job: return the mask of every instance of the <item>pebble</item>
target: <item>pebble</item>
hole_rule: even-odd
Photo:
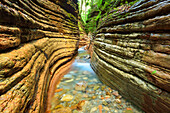
[[[112,94],[115,96],[119,96],[119,95],[118,91],[114,91]]]
[[[88,79],[88,77],[83,77],[83,79]]]
[[[88,94],[83,94],[84,99],[85,98],[88,98]]]
[[[111,95],[111,93],[107,91],[106,90],[106,95]]]
[[[89,86],[88,84],[88,88],[91,88],[95,86],[94,84],[90,84]]]
[[[90,94],[94,94],[96,92],[94,91],[89,91]]]
[[[84,75],[89,74],[91,73],[87,71],[83,71],[82,75],[83,74],[86,74]]]
[[[90,113],[92,113],[96,111],[97,111],[97,107],[93,107],[90,111]]]
[[[61,99],[61,101],[70,101],[74,98],[73,97],[72,95],[67,95],[65,93]]]
[[[119,99],[123,97],[119,95],[120,96],[116,96],[116,99]]]
[[[74,95],[77,94],[77,91],[73,90],[73,92],[72,92]]]
[[[71,82],[75,79],[72,79],[64,81],[68,83],[69,82]]]
[[[66,109],[61,109],[59,108],[64,108],[71,107],[72,112],[75,113],[99,113],[99,108],[98,106],[102,107],[103,106],[104,107],[100,109],[100,113],[102,112],[105,113],[132,113],[138,111],[134,108],[132,112],[132,108],[131,104],[126,104],[129,102],[124,101],[118,91],[114,90],[103,84],[99,81],[97,77],[93,76],[95,75],[89,71],[84,70],[87,68],[83,68],[84,71],[78,67],[73,67],[74,71],[72,71],[64,76],[59,85],[57,85],[58,90],[57,88],[53,101],[54,99],[55,102],[52,101],[52,108],[57,108],[57,110],[60,109],[57,113],[63,113],[66,111],[62,111]],[[82,59],[78,61],[84,62],[88,62],[84,61],[84,57],[81,57]],[[67,112],[68,113],[70,113],[69,108]],[[56,112],[56,110],[55,110],[51,112]],[[76,82],[78,86],[75,85]],[[66,89],[70,89],[71,90],[66,90]],[[74,95],[75,97],[71,96]],[[63,87],[63,92],[62,90]]]
[[[109,108],[104,106],[103,109],[107,111],[109,111]]]
[[[75,85],[75,90],[77,90],[82,91],[80,90],[84,91],[85,91],[85,90],[87,86],[87,82],[85,81],[81,81]]]
[[[115,102],[120,104],[121,102],[121,100],[119,99],[115,99]]]
[[[76,78],[75,80],[80,80],[80,78]]]
[[[96,96],[92,96],[92,99],[96,99]]]
[[[106,106],[109,104],[105,101],[103,101],[102,104]]]
[[[99,85],[95,85],[93,89],[94,90],[96,90],[101,87]]]
[[[103,86],[102,84],[101,89],[103,92],[106,87],[105,85],[104,85]]]

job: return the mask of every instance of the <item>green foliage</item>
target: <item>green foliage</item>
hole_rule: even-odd
[[[91,7],[86,11],[81,11],[81,16],[83,20],[86,24],[85,23],[85,28],[87,33],[91,31],[91,32],[95,32],[96,29],[98,24],[100,24],[100,21],[98,20],[102,20],[102,22],[106,20],[106,19],[110,19],[111,21],[112,17],[109,13],[110,11],[113,11],[113,12],[112,13],[112,14],[117,12],[120,9],[116,8],[118,7],[125,4],[132,5],[139,1],[140,0],[82,0],[84,3],[86,7]],[[120,15],[118,18],[123,18],[129,15],[130,14]],[[107,17],[108,18],[103,18],[103,17]],[[118,13],[117,15],[119,15]],[[86,22],[87,20],[87,24]],[[114,11],[113,10],[116,10]]]
[[[156,70],[155,70],[150,74],[155,74],[156,72]]]

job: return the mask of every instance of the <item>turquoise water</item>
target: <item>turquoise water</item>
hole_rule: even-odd
[[[142,113],[142,111],[137,108],[130,103],[121,96],[118,91],[114,90],[109,87],[102,84],[90,66],[90,58],[88,54],[84,49],[85,48],[79,48],[79,53],[75,60],[75,61],[72,65],[71,71],[65,75],[62,79],[60,83],[57,87],[52,103],[52,112],[55,113],[60,112],[56,110],[68,107],[67,108],[71,110],[66,112],[68,112],[72,111],[74,113],[101,113],[102,110],[102,113]],[[101,110],[99,110],[99,106],[103,106]]]

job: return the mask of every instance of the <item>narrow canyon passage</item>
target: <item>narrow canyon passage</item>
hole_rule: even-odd
[[[60,82],[56,86],[55,92],[52,98],[50,103],[51,107],[48,112],[55,113],[107,113],[144,113],[144,112],[132,104],[121,96],[117,90],[113,90],[113,89],[105,85],[100,81],[95,73],[92,69],[90,65],[90,57],[87,51],[83,49],[86,47],[82,47],[77,51],[79,52],[74,62],[71,67],[71,69],[67,74],[62,77]]]
[[[0,113],[78,113],[166,113],[170,113],[170,9],[170,0],[1,0],[0,3]]]

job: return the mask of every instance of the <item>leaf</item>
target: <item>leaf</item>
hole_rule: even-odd
[[[156,72],[156,70],[155,70],[150,74],[155,74]]]
[[[96,22],[101,16],[101,11],[100,11],[95,20]]]

